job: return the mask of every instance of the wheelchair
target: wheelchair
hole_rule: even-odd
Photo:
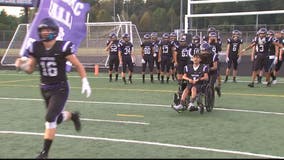
[[[215,104],[215,95],[214,84],[211,82],[212,80],[209,75],[209,80],[203,82],[203,83],[199,92],[198,94],[197,92],[196,100],[197,106],[201,109],[199,110],[200,114],[203,114],[205,108],[207,112],[212,112],[213,109]],[[180,105],[181,93],[174,93],[174,101],[173,99],[174,105]],[[185,101],[185,106],[188,106],[189,104],[191,94],[190,90],[189,93]],[[187,109],[183,107],[182,109],[178,110],[175,109],[172,104],[172,108],[178,112],[179,113],[186,110]],[[183,89],[185,89],[184,87]]]
[[[210,84],[210,80],[203,83],[201,87],[201,91],[197,94],[197,105],[201,107],[205,107],[207,112],[211,112],[213,110],[215,103],[215,95],[214,84],[213,86],[211,82]]]

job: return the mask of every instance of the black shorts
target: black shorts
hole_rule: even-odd
[[[267,64],[267,56],[265,55],[257,54],[259,55],[255,55],[253,66],[253,71],[257,71],[263,69]]]
[[[265,67],[264,68],[265,72],[270,72],[272,70],[273,66],[273,64],[275,56],[268,56],[267,58],[267,62]]]
[[[142,63],[142,72],[145,72],[147,64],[148,64],[148,65],[150,72],[153,72],[154,64],[154,57],[151,55],[144,55],[143,60],[144,58],[145,63]]]
[[[180,74],[184,74],[184,68],[187,64],[187,61],[180,61],[179,63],[178,61],[177,69],[177,73]]]
[[[56,84],[42,85],[40,86],[41,90],[41,93],[45,102],[46,107],[47,111],[45,120],[49,122],[54,122],[56,121],[58,117],[64,109],[66,101],[67,101],[69,93],[69,86],[68,82],[64,81],[65,82],[55,83]]]
[[[195,86],[197,93],[196,91],[197,94],[201,92],[201,89],[202,83],[198,83],[193,85],[194,84],[189,83],[188,82],[187,87],[190,93],[193,86],[194,88]]]
[[[275,67],[275,70],[277,73],[280,69],[282,65],[283,61],[283,59],[281,60],[279,60],[279,57],[277,63]],[[284,54],[282,56],[284,59]]]
[[[125,73],[126,73],[126,70],[128,66],[128,70],[131,72],[133,72],[134,65],[133,64],[132,59],[130,55],[125,55],[127,56],[122,56],[122,63],[123,61],[122,68],[122,72]]]
[[[109,60],[109,70],[112,71],[113,69],[114,66],[115,71],[118,71],[119,63],[119,57],[116,55],[110,55]]]
[[[235,57],[229,57],[229,60],[227,64],[227,68],[229,68],[229,70],[232,66],[233,64],[233,69],[236,70],[237,70],[238,66],[238,61],[237,63],[238,57],[237,56]]]
[[[166,56],[162,56],[161,63],[161,72],[165,72],[165,69],[167,73],[168,72],[170,71],[170,66],[171,68],[172,61],[171,57]]]

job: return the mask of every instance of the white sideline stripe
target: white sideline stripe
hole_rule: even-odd
[[[147,106],[164,107],[168,108],[171,106],[169,105],[150,104],[146,104],[136,103],[131,103],[113,102],[105,102],[87,101],[83,101],[71,100],[66,101],[71,103],[75,103],[96,104],[103,104],[120,105],[124,105],[141,106]],[[213,109],[216,110],[226,111],[237,112],[254,113],[266,114],[277,115],[284,115],[284,113],[280,112],[271,112],[261,111],[249,110],[233,109],[219,108],[217,107]],[[30,101],[43,101],[42,99],[38,99],[22,98],[10,98],[0,97],[0,100],[13,100]]]
[[[60,134],[56,134],[57,137],[62,137],[79,139],[96,140],[108,141],[115,142],[134,143],[138,144],[142,144],[159,146],[177,148],[190,149],[197,150],[215,152],[224,153],[241,155],[252,156],[266,158],[274,158],[283,159],[284,157],[278,156],[269,155],[252,153],[248,152],[235,151],[229,150],[216,149],[212,148],[202,147],[196,147],[192,146],[180,145],[164,143],[154,142],[145,141],[131,140],[122,139],[104,138],[100,137],[80,136],[70,135]],[[43,133],[28,132],[8,131],[0,131],[0,134],[13,134],[30,135],[34,135],[43,136]]]
[[[214,108],[217,110],[226,111],[241,112],[253,113],[268,114],[283,115],[284,115],[284,113],[278,112],[272,112],[260,111],[248,110],[234,109],[219,108]]]
[[[128,105],[145,106],[149,106],[166,107],[171,107],[168,105],[150,104],[144,104],[134,103],[130,103],[112,102],[102,102],[86,101],[82,101],[70,100],[67,102],[75,103],[79,103],[96,104],[106,104],[123,105]],[[214,108],[214,110],[230,111],[237,112],[257,113],[266,114],[284,115],[284,113],[280,112],[268,112],[264,111],[246,110],[234,109],[218,108]],[[14,100],[22,100],[27,101],[31,100],[36,101],[42,101],[41,99],[37,99],[19,98],[6,98],[0,97],[0,101],[2,99],[9,100],[13,99]]]
[[[149,125],[149,123],[140,122],[128,121],[121,121],[109,120],[95,119],[81,118],[81,120],[85,121],[89,121],[104,122],[119,123],[132,124],[147,125]]]
[[[27,74],[1,74],[0,72],[0,76],[28,76],[27,75]],[[107,79],[110,77],[98,77],[88,76],[88,79]],[[250,80],[238,80],[238,77],[237,80],[236,78],[237,82],[244,83],[249,83],[252,81]],[[276,80],[278,80],[277,83],[282,84],[284,83],[281,78],[284,78],[282,77],[281,77]],[[80,78],[80,76],[75,76],[77,75],[71,76],[73,75],[68,75],[68,77],[73,78]],[[39,77],[39,75],[28,75],[29,76],[32,76]],[[141,78],[132,78],[135,79],[143,79]],[[230,80],[226,83],[230,83],[231,82]],[[224,80],[221,81],[224,82]]]

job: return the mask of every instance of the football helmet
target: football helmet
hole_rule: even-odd
[[[122,37],[123,38],[130,38],[130,37],[128,33],[124,33]]]
[[[267,35],[272,35],[272,36],[276,33],[272,30],[268,30],[267,33]]]
[[[203,42],[200,46],[200,51],[203,52],[210,52],[210,46],[207,42]]]
[[[143,39],[150,39],[151,35],[150,37],[150,34],[146,33],[143,37],[145,38]]]
[[[170,37],[177,37],[177,34],[175,32],[171,32],[170,35]]]
[[[267,29],[265,28],[260,28],[258,32],[260,34],[266,34],[267,33]]]
[[[213,27],[209,27],[207,31],[208,34],[212,32],[216,32],[217,30]]]
[[[151,38],[157,38],[158,36],[159,35],[155,32],[152,32],[151,34]]]
[[[55,39],[58,35],[59,31],[59,27],[56,21],[50,18],[45,18],[41,20],[39,25],[38,26],[38,33],[40,40],[45,41],[50,41]],[[43,29],[50,29],[53,31],[48,34],[48,35],[43,37],[41,34],[41,30]]]
[[[242,33],[238,30],[233,30],[232,33],[233,36],[240,36],[241,34]]]
[[[211,37],[217,37],[217,33],[215,32],[210,32],[208,36]]]
[[[186,42],[186,38],[182,37],[181,37],[179,41],[182,42]]]
[[[168,33],[164,33],[162,36],[163,39],[168,39],[169,38],[169,34]]]
[[[114,39],[118,38],[117,37],[116,33],[110,33],[109,36],[109,38]]]
[[[193,44],[197,44],[200,43],[200,37],[198,35],[194,35],[192,38],[192,42]]]
[[[237,40],[240,36],[241,38],[241,32],[238,30],[233,30],[232,33],[232,38],[237,38]]]

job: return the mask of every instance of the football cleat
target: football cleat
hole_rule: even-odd
[[[221,90],[219,86],[216,86],[215,89],[217,93],[218,96],[221,97]]]
[[[272,84],[277,84],[277,80],[272,80]]]
[[[171,105],[171,109],[172,107],[176,112],[181,113],[183,106],[181,105]]]
[[[174,97],[174,104],[177,105],[179,104],[179,101],[178,96],[175,92]]]
[[[254,83],[249,83],[248,86],[252,88],[254,87]]]
[[[72,113],[71,121],[72,120],[74,124],[74,126],[76,131],[79,132],[81,129],[80,114],[80,113],[76,111],[77,112]]]
[[[202,114],[204,113],[204,108],[201,104],[199,107],[198,105],[198,109],[201,115]]]
[[[35,158],[38,159],[48,159],[48,156],[46,152],[45,151],[41,151],[40,154]]]
[[[188,107],[188,109],[190,112],[195,111],[199,110],[197,109],[199,108],[195,107],[193,103],[190,103]]]

